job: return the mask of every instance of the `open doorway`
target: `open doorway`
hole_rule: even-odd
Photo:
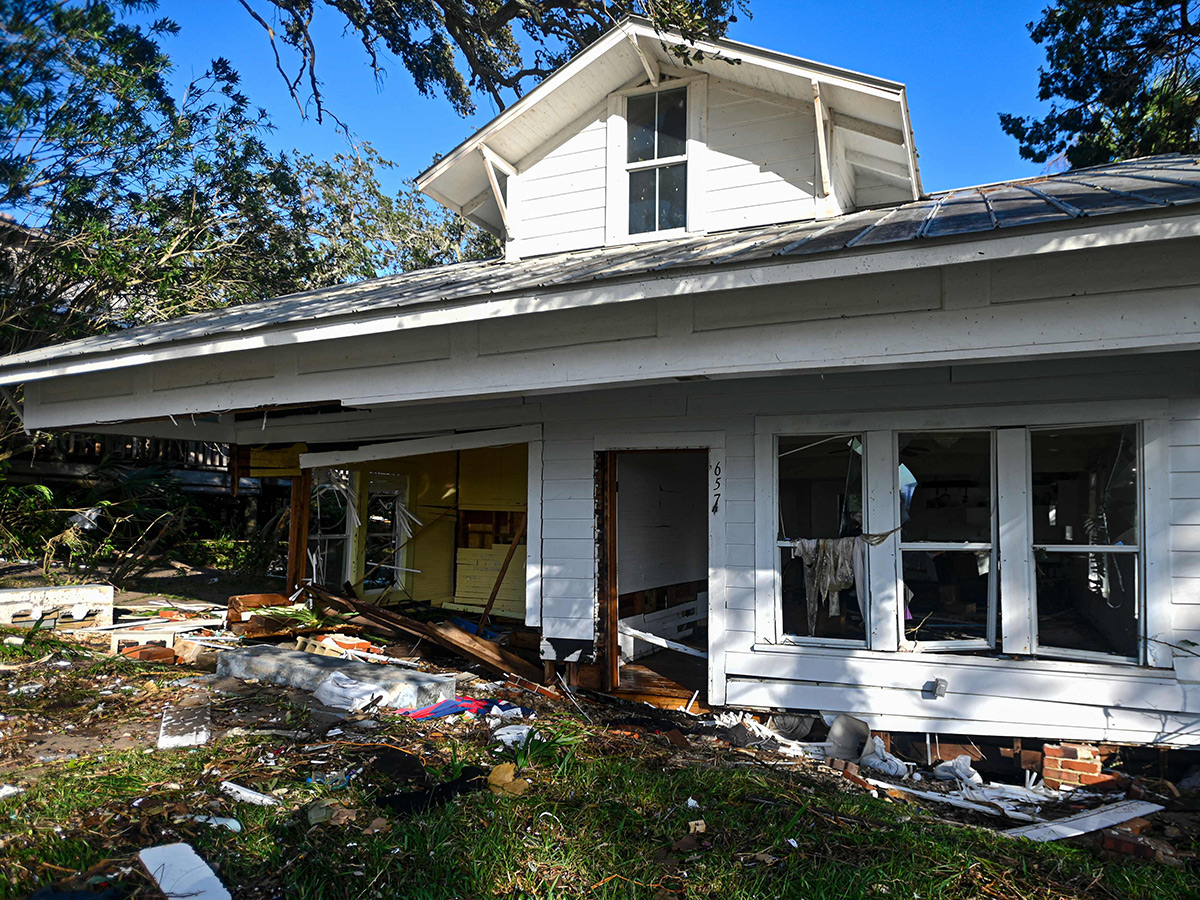
[[[597,453],[597,489],[599,519],[600,609],[606,689],[635,695],[690,698],[697,692],[704,703],[707,683],[709,534],[708,511],[708,453],[704,450],[628,450]]]

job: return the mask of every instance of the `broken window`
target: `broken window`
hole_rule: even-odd
[[[314,583],[341,592],[349,572],[348,566],[350,557],[349,549],[353,525],[358,515],[354,508],[350,471],[330,468],[315,470],[312,487],[308,547],[308,567]]]
[[[862,436],[858,434],[780,436],[777,443],[777,487],[778,509],[777,544],[780,559],[778,595],[781,599],[781,631],[788,636],[866,641],[868,610],[865,572],[866,546],[860,537],[863,533],[863,489]]]
[[[408,557],[407,544],[413,533],[413,525],[420,525],[407,508],[407,477],[387,474],[372,474],[368,485],[362,586],[364,594],[376,594],[394,588],[405,590],[412,570],[406,562]]]
[[[993,483],[993,440],[991,431],[898,433],[899,463],[896,496],[899,509],[901,558],[903,585],[903,630],[907,640],[938,645],[927,649],[961,649],[994,647],[995,641],[996,576]]]
[[[1036,585],[1037,646],[1040,651],[1063,655],[1113,655],[1136,660],[1139,650],[1140,591],[1138,586],[1140,569],[1138,459],[1139,438],[1136,424],[1032,430],[1030,436],[1031,484]]]

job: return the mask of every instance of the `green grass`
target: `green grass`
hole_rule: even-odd
[[[537,763],[523,770],[534,786],[520,799],[476,792],[414,819],[397,820],[375,804],[384,785],[373,785],[370,770],[343,790],[305,784],[310,755],[259,740],[228,740],[195,751],[127,752],[60,765],[25,794],[0,802],[0,897],[23,898],[36,888],[107,860],[130,860],[140,847],[180,840],[192,842],[238,897],[337,898],[557,897],[884,898],[1189,898],[1198,895],[1195,874],[1142,862],[1099,860],[1089,848],[1016,842],[984,831],[929,822],[911,805],[876,801],[861,792],[843,792],[793,769],[730,767],[717,755],[696,765],[682,765],[654,740],[615,743],[596,732],[592,739],[538,754]],[[374,740],[417,749],[446,776],[457,764],[495,761],[476,732],[428,738],[429,725],[400,721]],[[308,827],[303,806],[323,796],[363,810],[352,825]],[[287,789],[280,808],[235,804],[216,789],[222,777],[262,790]],[[184,808],[235,816],[244,824],[242,833],[171,821]],[[697,817],[706,820],[705,846],[691,852],[670,850]],[[366,836],[362,830],[376,815],[392,819],[390,832]],[[372,748],[339,747],[351,764]],[[263,764],[268,749],[281,754],[277,767]],[[701,803],[701,810],[687,808],[689,796]],[[578,724],[561,728],[578,737]]]
[[[119,659],[80,659],[75,645],[38,633],[28,646],[0,650],[5,663],[76,654],[73,668],[33,667],[3,674],[0,684],[46,683],[40,695],[2,696],[0,763],[11,767],[0,780],[32,784],[28,792],[0,801],[0,898],[24,898],[38,888],[87,871],[112,872],[132,890],[149,886],[133,859],[142,847],[182,840],[193,844],[238,898],[526,898],[875,898],[925,900],[968,898],[1181,898],[1200,897],[1197,868],[1180,869],[1129,859],[1101,859],[1089,845],[1033,844],[935,821],[946,810],[880,800],[807,768],[746,764],[748,756],[701,742],[682,755],[659,738],[635,740],[581,723],[568,708],[537,720],[545,739],[518,750],[494,753],[482,725],[392,720],[365,740],[419,754],[433,782],[454,778],[465,766],[515,762],[533,785],[521,798],[476,792],[414,818],[398,819],[379,803],[394,788],[366,764],[378,747],[343,743],[325,751],[265,738],[224,739],[194,750],[93,752],[78,759],[13,769],[4,746],[25,727],[62,728],[104,703],[104,729],[118,735],[140,720],[143,733],[156,729],[157,703],[188,670]],[[304,807],[324,797],[361,811],[350,825],[309,827]],[[283,790],[281,806],[268,808],[236,803],[218,791],[223,778],[263,791]],[[241,833],[173,820],[186,811],[231,816],[244,825]],[[367,767],[347,788],[335,789],[305,782],[310,775]],[[707,826],[699,847],[671,849],[701,817]],[[275,702],[263,696],[213,699],[215,717],[245,701]],[[286,728],[309,727],[304,713],[286,706]],[[367,836],[363,829],[378,816],[390,820],[390,831]],[[119,678],[135,690],[98,693]]]

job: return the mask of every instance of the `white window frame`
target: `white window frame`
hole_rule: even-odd
[[[707,75],[693,75],[676,78],[664,78],[655,86],[646,84],[615,92],[609,96],[607,123],[606,220],[606,244],[637,243],[675,238],[703,231],[702,184],[707,133]],[[660,93],[679,88],[686,88],[686,153],[681,156],[631,163],[627,161],[628,130],[626,112],[628,99],[633,96]],[[686,227],[629,234],[629,173],[634,170],[660,167],[684,161],[687,166]]]
[[[864,621],[864,638],[860,640],[848,638],[832,638],[816,636],[791,634],[784,631],[782,616],[777,616],[773,630],[773,643],[787,645],[868,648],[870,640],[873,605],[870,601],[871,563],[869,552],[866,564],[867,600],[864,606],[860,597]],[[863,517],[863,533],[870,533],[869,514],[866,503],[867,465],[865,449],[866,435],[860,431],[826,433],[821,432],[775,433],[770,436],[772,442],[771,463],[771,481],[773,488],[771,492],[772,520],[778,523],[780,519],[779,472],[779,439],[802,435],[816,439],[825,437],[833,438],[840,434],[844,434],[862,438],[864,445],[862,461]],[[782,567],[779,562],[781,550],[793,547],[791,540],[781,540],[776,537],[773,545],[774,579],[772,590],[774,598],[782,598]]]
[[[1136,418],[1131,420],[1096,422],[1058,426],[1044,425],[1025,429],[1027,446],[1026,461],[1026,482],[1032,487],[1032,436],[1034,432],[1056,428],[1064,431],[1091,426],[1134,425],[1136,430],[1138,519],[1137,520],[1137,545],[1039,544],[1032,540],[1033,505],[1031,491],[1027,499],[1027,513],[1030,524],[1031,555],[1030,582],[1032,591],[1030,616],[1033,630],[1031,646],[1034,656],[1092,662],[1109,662],[1142,665],[1147,657],[1147,641],[1145,547],[1145,448],[1144,423]],[[1036,590],[1036,573],[1033,567],[1037,550],[1078,555],[1094,553],[1131,554],[1137,556],[1134,570],[1136,611],[1135,615],[1138,625],[1138,651],[1136,657],[1120,657],[1114,654],[1043,645],[1040,641]]]
[[[1172,667],[1169,483],[1167,466],[1170,429],[1168,401],[1160,397],[1134,401],[1094,401],[953,409],[913,409],[871,413],[758,417],[755,421],[756,507],[755,651],[780,652],[793,643],[851,653],[931,650],[903,641],[899,533],[868,550],[870,625],[866,651],[842,640],[804,638],[782,643],[778,623],[777,479],[774,458],[777,435],[864,433],[864,524],[868,533],[883,533],[899,527],[896,433],[900,432],[994,430],[995,513],[1003,660],[978,656],[962,658],[1019,665],[1095,664],[1128,670],[1136,665],[1158,668]],[[1024,657],[1035,653],[1036,599],[1033,559],[1031,482],[1029,432],[1040,427],[1076,427],[1138,423],[1141,435],[1139,454],[1139,607],[1142,614],[1138,661],[1108,654],[1060,652],[1057,648],[1041,648],[1041,655],[1028,660],[1008,659],[1010,655]]]
[[[903,552],[941,551],[952,552],[989,551],[987,631],[984,639],[968,639],[907,642],[911,649],[923,652],[952,652],[960,650],[993,650],[997,644],[996,621],[999,598],[999,535],[997,502],[998,482],[996,461],[998,454],[995,428],[949,428],[943,429],[899,429],[893,432],[893,439],[897,444],[897,464],[892,470],[892,490],[896,511],[896,521],[900,522],[899,455],[899,437],[901,433],[910,434],[961,433],[966,432],[987,433],[990,438],[989,452],[990,486],[990,539],[989,543],[959,542],[906,541],[899,537],[896,555],[898,590],[902,596],[904,583]],[[900,635],[905,633],[905,622],[901,605]]]

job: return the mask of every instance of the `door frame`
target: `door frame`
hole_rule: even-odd
[[[615,453],[622,451],[653,451],[706,450],[708,454],[708,482],[706,506],[708,510],[708,706],[725,704],[726,683],[725,662],[726,527],[725,454],[726,435],[724,431],[708,432],[660,432],[596,434],[593,445],[596,468],[596,530],[595,553],[596,579],[596,645],[607,690],[615,690],[619,681],[619,656],[615,649],[617,645],[616,593],[616,554],[608,549],[615,544],[615,494],[609,494],[615,486]]]

